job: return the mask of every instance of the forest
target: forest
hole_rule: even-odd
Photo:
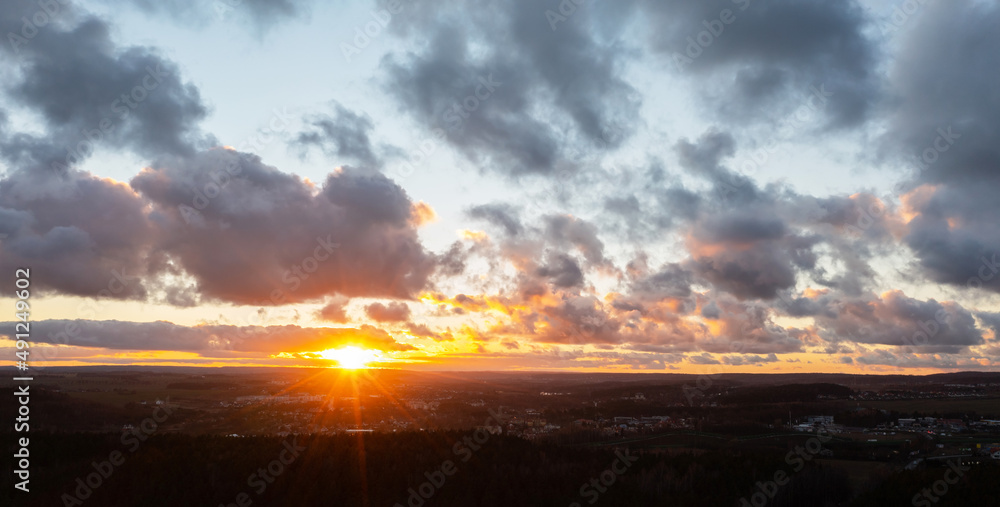
[[[3,476],[4,505],[35,507],[61,505],[174,507],[179,506],[407,506],[411,507],[470,506],[719,506],[758,505],[762,497],[769,506],[868,506],[911,505],[911,499],[945,475],[946,466],[873,477],[861,492],[852,490],[845,471],[810,460],[789,459],[787,452],[768,449],[735,451],[723,449],[683,452],[651,449],[591,448],[530,442],[522,438],[465,431],[430,431],[401,433],[322,436],[303,435],[235,437],[212,435],[155,434],[137,445],[125,445],[118,434],[46,433],[32,435],[32,494],[14,496],[9,473]],[[1000,492],[1000,467],[988,462],[968,469],[933,505],[944,506],[993,505]],[[772,483],[780,471],[788,477],[778,485]]]

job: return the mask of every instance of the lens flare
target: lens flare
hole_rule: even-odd
[[[328,349],[319,353],[325,359],[336,361],[341,368],[348,369],[361,369],[368,368],[369,363],[379,360],[382,355],[377,351],[364,349],[354,346],[349,346],[338,349]]]

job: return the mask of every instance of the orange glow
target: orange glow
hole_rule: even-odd
[[[811,299],[816,299],[821,296],[826,294],[830,291],[827,289],[820,289],[806,288],[803,293],[804,297]]]
[[[921,185],[901,197],[901,201],[903,205],[901,215],[905,223],[909,223],[920,214],[920,210],[924,208],[928,202],[933,196],[937,190],[937,187],[933,185]]]
[[[412,220],[415,226],[419,226],[431,223],[437,220],[437,214],[430,205],[422,201],[415,203],[411,206]]]
[[[480,231],[464,230],[459,230],[459,236],[464,239],[479,242],[484,241],[488,239],[488,235],[484,232]]]
[[[741,242],[735,241],[715,242],[711,242],[695,237],[694,233],[689,233],[684,240],[687,248],[693,257],[699,258],[706,257],[713,257],[726,252],[739,252],[746,251],[754,246],[754,242]]]

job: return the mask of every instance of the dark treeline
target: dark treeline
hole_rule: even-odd
[[[771,481],[779,470],[787,473],[791,481],[774,491],[766,506],[910,505],[911,497],[923,487],[930,487],[943,473],[942,468],[896,474],[864,491],[852,491],[843,471],[808,462],[799,470],[785,458],[785,452],[714,450],[696,453],[630,452],[639,459],[616,475],[609,471],[621,457],[612,449],[589,449],[533,443],[523,439],[494,435],[477,445],[470,432],[407,432],[396,434],[242,437],[155,434],[144,441],[125,443],[117,434],[32,434],[30,494],[14,492],[9,473],[0,482],[2,504],[23,507],[74,505],[109,507],[126,506],[158,507],[239,505],[239,497],[252,506],[405,506],[423,483],[438,482],[423,487],[431,498],[412,505],[469,507],[598,505],[605,506],[737,506],[760,490],[755,484]],[[998,468],[990,463],[969,471],[934,506],[994,505],[998,494]],[[615,481],[602,492],[591,486],[581,491],[583,485],[602,476]],[[111,453],[119,451],[123,460],[108,473]],[[80,486],[98,483],[94,465],[106,472],[98,487]],[[14,435],[6,434],[2,441],[12,444]],[[4,446],[8,456],[14,452],[13,444]],[[268,477],[257,475],[262,468]]]

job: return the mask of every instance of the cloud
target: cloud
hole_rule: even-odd
[[[693,259],[689,264],[696,273],[716,286],[742,299],[774,299],[779,291],[793,287],[796,283],[796,272],[799,267],[812,267],[813,260],[810,250],[814,242],[808,238],[790,236],[780,241],[770,241],[766,238],[743,243],[735,241],[703,242],[693,238],[688,245],[693,252]]]
[[[675,263],[669,263],[662,266],[656,271],[651,273],[645,266],[646,261],[644,257],[630,264],[632,279],[630,294],[634,297],[644,301],[651,302],[661,301],[667,298],[685,298],[691,295],[692,273],[679,264]]]
[[[880,350],[871,350],[859,356],[854,360],[856,364],[871,366],[891,366],[897,368],[914,368],[955,369],[972,370],[980,368],[985,364],[980,361],[988,358],[972,357],[966,357],[944,354],[920,354]]]
[[[882,85],[877,69],[880,62],[879,46],[865,35],[869,22],[861,5],[857,1],[829,2],[818,0],[765,0],[743,1],[715,0],[693,3],[680,0],[670,0],[665,2],[637,2],[651,34],[651,48],[683,74],[696,78],[702,98],[718,115],[730,122],[752,123],[785,116],[799,105],[797,96],[828,93],[826,110],[828,127],[839,128],[855,126],[865,122],[872,114],[872,105],[880,98]]]
[[[577,248],[591,265],[599,265],[604,263],[604,244],[598,237],[597,227],[585,220],[569,215],[552,215],[544,217],[545,225],[544,233],[548,242],[561,247],[571,246]]]
[[[524,228],[520,221],[519,213],[513,206],[503,203],[496,203],[473,206],[467,212],[468,216],[475,219],[483,220],[499,227],[509,236],[516,236],[522,233]]]
[[[779,361],[775,354],[771,353],[766,356],[752,355],[734,355],[724,356],[722,360],[723,363],[731,366],[750,365],[758,365],[766,363],[771,363]]]
[[[694,141],[682,138],[673,145],[681,168],[697,178],[693,184],[680,179],[667,179],[655,164],[638,181],[646,187],[641,192],[655,196],[656,204],[648,211],[628,216],[628,227],[652,231],[641,238],[640,243],[648,243],[667,233],[680,234],[689,257],[679,264],[692,275],[692,282],[719,289],[746,300],[772,300],[787,293],[806,280],[853,295],[870,290],[877,276],[869,261],[893,246],[906,230],[897,207],[863,191],[848,196],[836,195],[821,198],[800,194],[778,183],[761,186],[751,178],[730,168],[730,164],[739,164],[737,143],[731,133],[710,128]]]
[[[936,186],[922,186],[905,195],[903,200],[912,218],[907,224],[908,230],[904,240],[916,256],[928,277],[935,282],[946,283],[969,289],[984,289],[1000,293],[1000,225],[997,221],[1000,215],[993,185],[984,182],[964,184],[957,182]]]
[[[350,345],[385,351],[415,350],[412,346],[398,343],[385,331],[366,325],[359,328],[305,328],[293,325],[275,326],[240,326],[208,324],[189,327],[162,321],[152,322],[97,321],[87,320],[42,320],[33,322],[33,340],[40,343],[86,347],[97,347],[116,350],[147,350],[190,351],[206,357],[223,357],[231,353],[274,354],[285,352],[318,351]],[[13,322],[6,327],[13,330]]]
[[[409,321],[406,325],[406,329],[408,333],[416,337],[426,338],[430,338],[436,341],[452,341],[455,339],[450,332],[440,333],[434,331],[424,324],[417,324]]]
[[[953,354],[966,351],[968,347],[984,344],[983,332],[979,329],[971,312],[954,302],[939,302],[933,299],[923,301],[907,297],[902,291],[894,290],[874,299],[852,299],[830,302],[835,315],[822,314],[815,318],[820,327],[819,335],[829,341],[890,345],[902,347],[906,350],[921,353],[940,353]]]
[[[983,323],[988,328],[993,330],[993,341],[997,341],[1000,340],[1000,312],[978,312],[976,315]]]
[[[336,293],[349,297],[409,298],[430,286],[430,276],[442,259],[425,251],[416,234],[415,205],[398,185],[376,172],[344,167],[330,174],[321,187],[263,164],[257,156],[216,148],[190,157],[168,157],[141,171],[128,185],[73,170],[60,174],[16,171],[0,182],[0,233],[8,235],[0,245],[0,265],[10,269],[27,264],[38,269],[37,286],[66,294],[120,298],[153,298],[188,307],[202,299],[247,304],[277,305],[312,300]]]
[[[682,138],[675,147],[683,167],[709,181],[715,189],[707,198],[701,198],[699,209],[686,226],[686,246],[692,258],[686,263],[691,270],[714,285],[742,299],[774,299],[780,291],[795,286],[798,271],[813,269],[817,259],[812,249],[819,239],[795,232],[790,226],[791,218],[785,215],[784,207],[795,198],[776,189],[761,190],[752,182],[722,166],[722,159],[735,154],[735,143],[728,133],[709,130],[694,143]]]
[[[421,245],[413,225],[413,204],[403,189],[378,172],[343,167],[330,174],[321,187],[263,164],[257,156],[217,148],[190,158],[171,159],[144,170],[130,182],[152,205],[152,219],[159,228],[157,249],[177,263],[184,272],[195,279],[204,297],[237,303],[273,305],[312,300],[335,292],[348,297],[409,298],[429,285],[429,277],[435,267],[433,258]]]
[[[386,304],[376,302],[365,307],[366,315],[371,319],[377,322],[403,322],[409,320],[411,313],[409,306],[401,302],[393,302]]]
[[[328,300],[324,307],[316,312],[317,319],[338,323],[345,323],[351,320],[346,311],[346,305],[349,303],[350,299],[339,294]]]
[[[511,0],[504,0],[485,8],[472,2],[450,2],[446,15],[439,4],[407,4],[408,16],[394,20],[390,28],[406,41],[418,36],[428,42],[408,54],[393,53],[382,62],[386,73],[385,89],[396,98],[403,110],[428,129],[441,129],[446,141],[479,166],[507,175],[556,174],[556,163],[581,151],[591,152],[616,147],[632,133],[625,126],[633,124],[640,100],[635,90],[621,76],[619,52],[613,45],[599,40],[585,28],[591,19],[587,9],[578,9],[572,23],[563,23],[554,31],[539,6]]]
[[[888,116],[888,128],[883,138],[883,151],[913,168],[910,180],[899,186],[909,210],[908,233],[905,239],[929,278],[936,282],[1000,292],[994,260],[1000,249],[1000,206],[995,190],[1000,183],[1000,174],[996,170],[1000,162],[1000,98],[996,93],[996,75],[993,70],[1000,64],[1000,56],[988,49],[1000,43],[1000,36],[994,28],[1000,20],[1000,7],[990,3],[962,0],[955,2],[926,5],[913,28],[903,37],[900,52],[891,70],[894,106]]]
[[[314,147],[319,149],[332,159],[339,163],[346,159],[353,160],[369,168],[378,168],[381,163],[375,152],[369,136],[374,127],[373,121],[369,116],[358,114],[335,102],[331,105],[335,113],[316,113],[307,118],[310,129],[301,132],[292,140],[291,144],[300,148],[303,153]]]
[[[698,365],[717,365],[722,363],[710,355],[706,353],[704,353],[700,355],[695,355],[688,357],[689,362]]]
[[[702,313],[712,331],[699,341],[698,345],[702,350],[717,353],[764,354],[802,352],[804,342],[800,339],[801,331],[796,329],[788,329],[774,322],[772,309],[760,303],[742,302],[731,297],[723,295],[702,301],[702,307],[710,305],[715,306],[712,310]]]
[[[208,2],[191,2],[184,0],[100,0],[114,7],[133,6],[143,12],[161,19],[160,13],[165,14],[186,26],[204,26],[210,20],[244,25],[247,21],[259,31],[266,31],[278,24],[292,20],[307,18],[313,0],[220,0]]]
[[[161,56],[154,49],[140,46],[118,47],[111,40],[111,26],[93,16],[84,18],[70,28],[46,25],[44,35],[37,36],[16,49],[22,65],[16,71],[5,72],[5,95],[21,107],[37,112],[45,128],[44,135],[12,131],[6,117],[0,117],[0,154],[12,165],[22,169],[39,168],[62,171],[87,159],[99,145],[129,150],[145,156],[190,155],[212,139],[199,132],[198,124],[209,113],[197,88],[182,80],[178,66]],[[0,51],[10,51],[10,46],[5,44]]]
[[[18,267],[33,267],[32,285],[41,289],[66,294],[98,297],[140,299],[147,297],[149,285],[148,277],[157,269],[149,264],[158,257],[152,248],[156,237],[156,228],[147,218],[146,202],[125,184],[72,170],[58,176],[34,172],[16,172],[0,181],[0,233],[7,235],[0,243],[0,269],[11,272]],[[13,285],[1,289],[5,294],[14,290]]]
[[[547,263],[539,267],[536,272],[540,276],[548,279],[555,287],[562,288],[578,287],[583,285],[584,281],[584,275],[579,265],[576,260],[569,256],[564,254],[553,254],[548,257]]]

